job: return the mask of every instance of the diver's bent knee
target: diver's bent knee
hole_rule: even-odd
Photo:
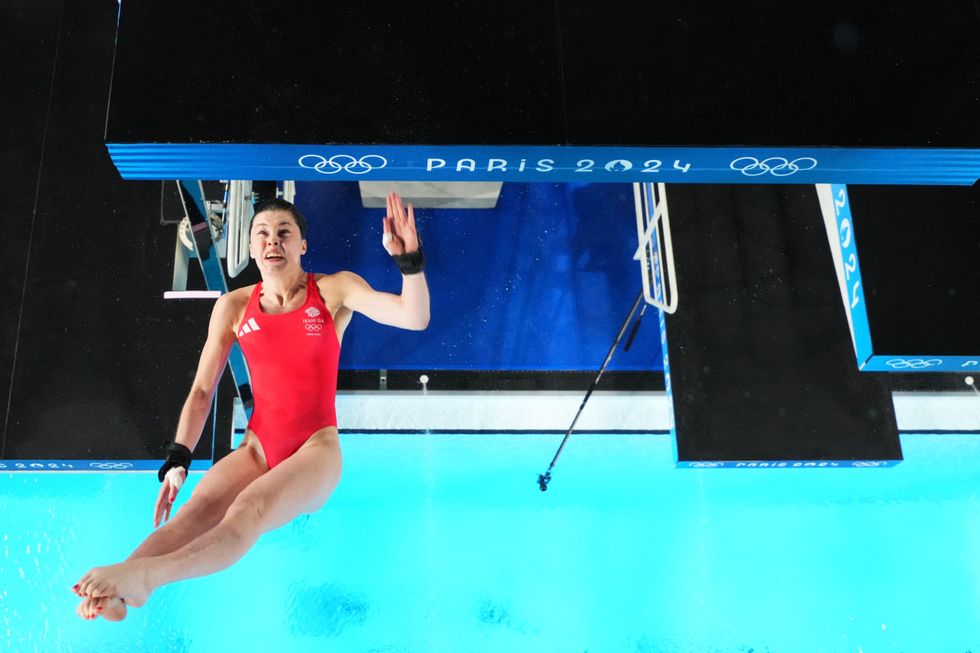
[[[220,522],[224,515],[225,511],[225,506],[218,501],[201,496],[193,495],[182,505],[175,514],[174,517],[180,516],[183,519],[190,519],[198,523],[204,524],[209,528]]]
[[[253,493],[246,493],[242,492],[233,502],[224,515],[224,519],[243,526],[246,530],[255,525],[261,525],[267,512],[267,507],[265,499]]]

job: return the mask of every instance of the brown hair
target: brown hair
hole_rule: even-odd
[[[307,223],[304,217],[292,203],[280,198],[274,198],[261,202],[254,208],[253,221],[255,216],[264,211],[284,211],[289,213],[295,221],[301,233],[301,238],[306,239]],[[249,230],[251,232],[251,221]]]

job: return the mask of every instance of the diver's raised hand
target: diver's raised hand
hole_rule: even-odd
[[[393,256],[415,253],[419,248],[419,239],[417,233],[412,203],[408,205],[407,210],[403,207],[401,199],[397,193],[388,193],[386,215],[383,219],[384,233],[382,243],[387,252]]]

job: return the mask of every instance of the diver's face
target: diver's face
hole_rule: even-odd
[[[307,243],[301,236],[299,227],[289,212],[280,210],[272,210],[259,213],[253,218],[250,235],[250,254],[262,271],[281,270],[300,263],[300,257],[306,252]]]

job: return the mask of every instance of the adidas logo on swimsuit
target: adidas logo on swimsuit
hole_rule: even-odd
[[[261,330],[259,326],[256,322],[254,317],[248,320],[241,328],[238,332],[238,336],[241,337],[248,333]]]

